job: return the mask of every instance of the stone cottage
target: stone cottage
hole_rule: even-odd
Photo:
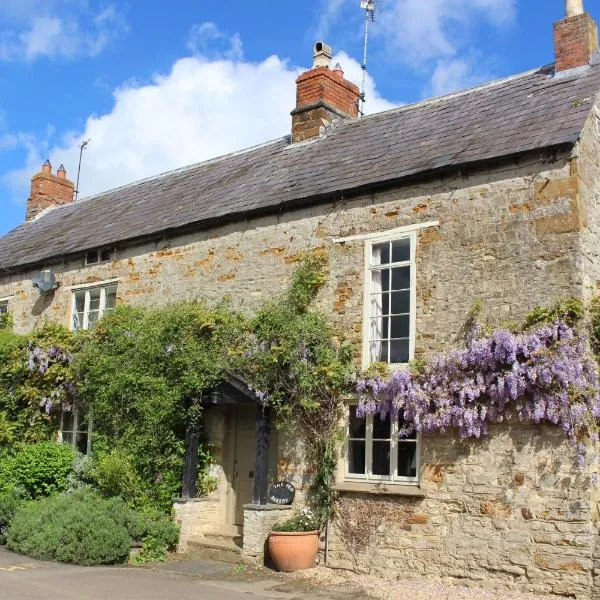
[[[592,299],[600,281],[600,61],[596,24],[579,2],[567,0],[567,17],[555,24],[555,63],[472,89],[365,117],[358,117],[359,89],[330,64],[330,48],[317,43],[314,68],[299,77],[291,134],[260,146],[142,181],[73,203],[73,186],[62,167],[55,175],[47,162],[32,180],[26,222],[0,239],[0,311],[12,314],[15,330],[25,333],[44,320],[87,329],[119,304],[156,306],[182,299],[231,297],[237,307],[250,311],[262,299],[281,291],[302,252],[323,248],[330,257],[330,278],[318,301],[333,323],[362,349],[356,363],[386,362],[396,364],[427,356],[452,342],[475,298],[483,299],[491,323],[520,318],[536,304],[548,304],[565,295]],[[572,451],[560,432],[545,426],[495,426],[486,442],[467,443],[450,434],[399,441],[394,433],[399,424],[362,422],[348,406],[348,446],[340,458],[337,486],[344,498],[354,498],[363,511],[387,515],[361,552],[351,552],[340,527],[332,523],[325,542],[327,564],[360,569],[392,578],[424,577],[477,585],[537,591],[584,599],[600,597],[597,495],[588,475],[573,468]],[[257,410],[251,394],[242,382],[231,380],[207,413],[207,429],[219,452],[219,488],[210,498],[177,503],[185,543],[196,543],[208,551],[240,551],[233,543],[241,536],[246,557],[260,557],[269,525],[288,513],[266,503],[266,481],[260,473],[267,464],[269,481],[296,478],[301,467],[287,449],[285,435],[273,434],[269,451],[257,449]],[[77,443],[88,435],[78,418],[63,424],[63,437]],[[269,428],[258,419],[259,436]]]

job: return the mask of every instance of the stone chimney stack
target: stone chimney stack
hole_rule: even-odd
[[[292,113],[292,143],[304,141],[318,138],[333,121],[342,118],[358,118],[358,104],[360,97],[359,87],[344,78],[344,73],[340,66],[336,65],[335,70],[331,70],[332,48],[323,42],[318,42],[315,46],[313,68],[300,76],[297,80],[297,102],[296,107]]]
[[[56,175],[52,175],[52,165],[48,159],[42,167],[41,172],[35,175],[31,181],[31,193],[27,202],[26,221],[32,220],[44,210],[49,207],[54,206],[58,206],[72,203],[74,196],[74,183],[68,180],[66,170],[62,164],[58,170]]]
[[[557,73],[589,64],[591,56],[598,51],[598,29],[596,23],[589,13],[585,12],[582,0],[566,0],[566,18],[554,24],[555,64],[555,69]]]

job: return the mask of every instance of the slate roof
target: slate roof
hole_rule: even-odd
[[[341,192],[356,191],[445,168],[452,168],[533,150],[574,143],[578,139],[596,93],[600,90],[600,65],[554,78],[552,66],[546,67],[448,96],[402,107],[355,120],[341,122],[325,137],[315,141],[291,146],[287,137],[247,150],[142,181],[49,211],[37,220],[21,225],[0,239],[0,268],[13,270],[87,250],[188,227],[201,227],[266,211],[277,211],[302,202],[314,202]]]

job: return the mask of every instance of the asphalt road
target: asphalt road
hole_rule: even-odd
[[[151,567],[81,567],[38,561],[0,549],[0,600],[277,600],[294,600],[356,598],[363,596],[335,590],[313,592],[302,590],[282,589],[280,581],[258,580],[244,581],[236,578],[233,565],[200,561],[182,561]]]

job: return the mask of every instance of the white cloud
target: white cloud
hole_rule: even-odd
[[[111,41],[127,32],[127,25],[123,17],[112,4],[93,11],[86,0],[67,0],[60,4],[52,0],[25,0],[22,4],[13,0],[7,0],[7,7],[2,6],[5,11],[0,19],[0,61],[32,61],[42,57],[55,58],[73,58],[77,56],[94,56],[100,53]]]
[[[437,63],[430,78],[429,83],[425,91],[425,96],[440,96],[453,92],[473,87],[490,80],[494,77],[486,71],[474,67],[474,63],[468,59],[458,58],[450,58],[448,59],[440,59]]]
[[[61,145],[49,148],[43,137],[35,142],[28,136],[21,136],[20,141],[27,153],[25,166],[0,176],[0,181],[12,189],[15,198],[22,202],[26,199],[30,179],[48,156],[55,167],[64,162],[70,175],[75,176],[81,139],[91,138],[82,169],[81,190],[84,196],[172,169],[204,160],[289,134],[291,127],[290,111],[295,107],[296,77],[305,69],[290,66],[285,60],[272,56],[258,63],[229,59],[211,60],[205,56],[193,56],[177,60],[168,74],[156,76],[149,85],[129,83],[114,92],[114,105],[110,113],[88,117],[84,130],[65,135]],[[373,80],[369,77],[367,91],[369,113],[393,107],[377,93]],[[343,65],[347,78],[358,83],[362,72],[359,64],[343,52],[333,59]]]
[[[193,26],[188,39],[187,48],[195,55],[202,56],[206,58],[217,59],[242,60],[244,56],[242,40],[238,33],[230,36],[220,31],[216,24],[208,22]]]
[[[430,78],[423,91],[424,96],[441,94],[477,84],[491,77],[490,71],[485,64],[490,62],[477,51],[476,32],[484,27],[503,28],[511,25],[516,15],[517,0],[376,0],[376,22],[371,28],[371,51],[374,56],[384,56],[386,61],[412,69],[421,76]],[[322,37],[331,34],[343,35],[343,29],[334,27],[337,23],[344,22],[346,30],[350,30],[356,44],[360,21],[364,18],[364,12],[359,10],[359,0],[324,0],[320,19],[317,28],[317,36]]]
[[[398,51],[396,55],[400,60],[415,67],[429,60],[455,55],[470,42],[470,28],[474,25],[480,26],[484,23],[498,27],[508,25],[515,16],[516,0],[426,0],[394,0],[383,5],[379,20],[379,28],[388,46]]]

